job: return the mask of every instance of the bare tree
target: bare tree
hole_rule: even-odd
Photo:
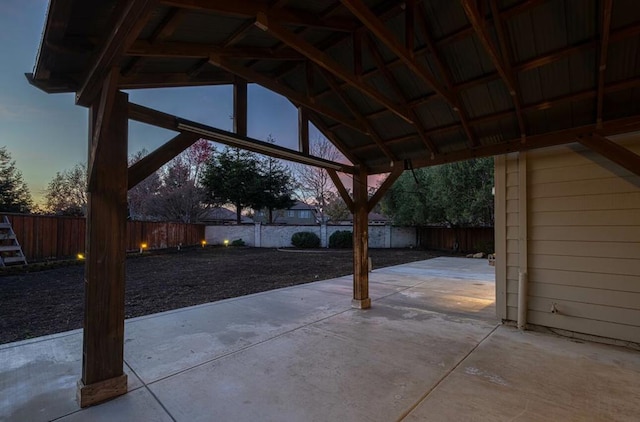
[[[320,222],[326,221],[326,208],[329,201],[334,197],[336,190],[334,185],[327,171],[321,168],[300,164],[294,164],[293,167],[294,174],[297,184],[296,192],[300,200],[316,207],[317,211],[317,215]],[[317,138],[310,143],[310,154],[314,156],[326,159],[332,161],[339,161],[344,160],[343,156],[331,142],[325,138]]]
[[[78,163],[73,168],[58,172],[50,182],[45,190],[45,211],[51,213],[62,215],[68,215],[81,216],[85,215],[87,203],[86,188],[87,174],[86,165]]]

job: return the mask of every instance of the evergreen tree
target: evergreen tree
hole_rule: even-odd
[[[243,209],[248,208],[259,209],[264,207],[264,189],[263,176],[260,170],[260,162],[256,154],[236,148],[227,147],[220,152],[215,152],[205,167],[202,175],[201,182],[205,190],[205,201],[210,204],[217,205],[231,204],[235,206],[236,210],[237,223],[241,224],[241,214]]]
[[[477,226],[493,226],[493,159],[484,158],[409,171],[405,171],[383,198],[382,209],[385,214],[391,216],[396,224],[417,225],[446,225],[450,227]]]
[[[28,187],[23,180],[21,172],[16,168],[15,161],[11,159],[11,156],[5,147],[0,147],[0,212],[7,212],[25,213],[31,210],[33,203]]]

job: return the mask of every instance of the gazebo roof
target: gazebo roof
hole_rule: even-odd
[[[225,0],[97,1],[52,0],[37,62],[29,81],[47,92],[77,92],[77,102],[85,106],[95,97],[111,68],[119,68],[117,86],[124,89],[230,84],[240,77],[288,97],[354,163],[366,167],[369,173],[387,172],[396,163],[416,167],[572,142],[579,136],[595,133],[604,136],[640,129],[640,9],[634,0],[573,1],[567,0],[422,0],[393,1]]]

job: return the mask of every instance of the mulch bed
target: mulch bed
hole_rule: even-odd
[[[274,289],[352,274],[352,250],[320,250],[308,252],[291,252],[272,249],[207,247],[147,254],[141,257],[132,257],[127,260],[126,277],[126,318],[130,318]],[[70,265],[64,267],[39,271],[0,275],[0,344],[66,331],[82,327],[84,294],[84,266]],[[378,268],[432,258],[441,254],[437,252],[414,249],[370,249],[370,255],[374,268]]]

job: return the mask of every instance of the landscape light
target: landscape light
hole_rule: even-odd
[[[82,253],[78,253],[77,256],[76,256],[78,260],[83,260],[85,259],[85,255]]]
[[[224,245],[224,246],[228,246],[230,242],[228,241],[230,240],[226,239],[223,241]]]
[[[201,246],[204,248],[206,246],[207,242],[206,240],[202,240],[201,242]]]
[[[142,243],[141,242],[140,247],[139,253],[142,254],[145,249],[147,249],[148,245],[147,243]]]

